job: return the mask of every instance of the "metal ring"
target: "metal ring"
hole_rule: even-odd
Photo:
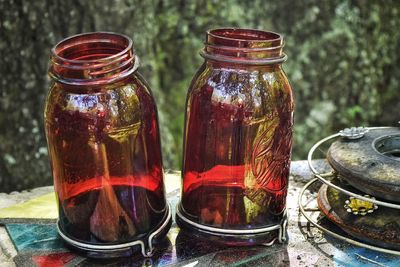
[[[176,214],[180,219],[196,228],[207,231],[219,234],[245,235],[253,234],[257,234],[264,233],[276,230],[284,231],[285,230],[281,228],[287,228],[284,226],[281,225],[286,223],[284,223],[286,216],[286,209],[283,216],[284,218],[280,224],[275,225],[262,228],[252,229],[225,229],[214,227],[204,225],[194,222],[186,217],[180,212],[180,210],[179,203],[176,209]],[[284,241],[284,238],[280,237],[280,239]]]
[[[327,180],[313,167],[312,162],[312,157],[315,151],[319,146],[325,142],[341,135],[337,133],[332,135],[331,135],[322,139],[315,144],[313,145],[308,154],[307,160],[308,162],[309,167],[313,173],[316,178],[327,185],[347,195],[352,196],[358,199],[387,207],[395,209],[400,209],[400,205],[388,202],[368,198],[352,192],[344,189],[334,184]],[[366,129],[372,130],[376,129],[393,128],[391,127],[369,127]]]
[[[400,256],[400,251],[389,249],[387,249],[371,245],[357,241],[353,239],[348,238],[334,232],[333,232],[318,224],[318,222],[313,221],[312,218],[307,215],[306,212],[305,208],[302,203],[303,196],[306,190],[313,184],[320,179],[316,178],[307,183],[301,190],[299,194],[298,201],[299,209],[301,214],[313,225],[322,231],[336,238],[354,245],[362,247],[376,251],[395,255]],[[313,210],[310,212],[314,212],[317,210]]]
[[[90,251],[90,250],[102,252],[113,251],[118,251],[132,247],[140,244],[143,257],[149,257],[152,255],[153,251],[152,241],[154,237],[162,231],[168,224],[172,218],[171,208],[169,204],[165,207],[167,207],[167,215],[164,220],[160,227],[150,234],[147,240],[147,244],[149,249],[146,252],[146,244],[141,240],[137,240],[130,242],[120,244],[110,245],[96,245],[80,242],[70,238],[64,234],[59,226],[57,221],[57,229],[60,236],[69,244],[81,249]]]

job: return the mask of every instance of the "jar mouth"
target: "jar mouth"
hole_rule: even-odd
[[[84,85],[103,84],[110,83],[127,76],[137,69],[139,61],[133,50],[133,41],[127,36],[110,32],[93,32],[89,33],[85,33],[72,36],[63,40],[54,46],[51,50],[49,74],[52,78],[62,83],[76,85]]]
[[[286,56],[283,52],[284,43],[284,39],[281,34],[270,31],[266,31],[253,29],[233,28],[218,28],[216,29],[208,30],[204,50],[201,51],[201,55],[207,58],[222,61],[240,61],[245,64],[254,64],[259,65],[280,63],[286,60]]]
[[[208,41],[213,40],[213,42],[220,42],[223,40],[225,40],[232,44],[232,42],[241,42],[242,45],[246,44],[251,45],[252,43],[260,45],[261,42],[265,45],[269,45],[273,43],[283,41],[283,37],[281,34],[270,31],[266,31],[253,29],[229,28],[220,28],[216,29],[208,30],[206,34],[214,39],[209,38]]]
[[[52,56],[56,60],[72,63],[78,64],[87,63],[92,63],[110,61],[123,55],[133,48],[133,43],[132,39],[125,35],[108,32],[91,32],[89,33],[84,33],[75,35],[65,39],[56,44],[51,50]],[[93,47],[97,44],[109,45],[110,49],[109,54],[104,54],[98,58],[92,59],[85,59],[73,54],[75,46],[80,46],[85,45],[89,47]],[[111,49],[115,51],[112,53]],[[85,51],[89,53],[89,50]]]

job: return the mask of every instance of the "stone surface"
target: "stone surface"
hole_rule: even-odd
[[[2,208],[14,205],[31,199],[36,197],[41,196],[47,193],[53,192],[53,186],[48,186],[44,187],[41,187],[30,190],[25,190],[21,192],[12,192],[9,194],[4,193],[0,193],[0,208]]]
[[[296,182],[305,183],[314,178],[314,177],[308,166],[308,161],[304,160],[299,160],[301,161],[294,161],[291,163],[291,167],[290,174],[293,181]],[[325,173],[332,170],[327,164],[326,160],[320,159],[316,159],[318,160],[313,160],[312,163],[314,168],[321,173]]]
[[[140,266],[151,263],[155,266],[224,266],[228,265],[243,266],[259,266],[263,265],[282,266],[349,266],[368,266],[368,264],[384,264],[384,266],[394,266],[394,257],[360,248],[354,247],[323,235],[318,231],[309,226],[305,218],[299,215],[297,201],[299,193],[304,184],[313,177],[308,169],[306,160],[292,163],[287,205],[289,220],[288,230],[289,240],[287,244],[277,244],[271,247],[230,248],[195,239],[186,235],[173,223],[166,242],[155,254],[151,259],[143,259],[139,254],[129,258],[123,258],[110,261],[95,261],[79,257],[73,258],[69,254],[51,255],[46,256],[39,250],[33,257],[28,254],[19,254],[15,259],[19,266],[30,266],[46,260],[50,262],[68,262],[72,266],[112,266],[119,265]],[[4,228],[0,226],[0,238],[2,249],[0,253],[1,266],[16,266],[12,260],[17,253]],[[179,191],[180,177],[178,172],[166,175],[167,198],[173,209],[173,214],[179,199]],[[30,192],[23,192],[0,196],[0,204],[5,199],[10,203],[16,203],[50,192],[52,187],[34,189]],[[316,161],[312,163],[318,168],[327,169],[324,161]],[[307,192],[305,198],[316,194],[313,192]],[[309,206],[316,205],[312,201]],[[55,227],[50,225],[54,232]],[[25,232],[30,236],[29,232]]]
[[[21,223],[25,222],[29,223],[33,220],[40,220],[41,223],[53,223],[57,220],[58,216],[56,197],[54,192],[51,192],[31,199],[27,201],[3,208],[0,208],[0,223]]]
[[[17,255],[17,253],[11,241],[5,228],[6,227],[0,226],[0,260],[1,266],[7,267],[11,266],[15,266],[15,265],[12,258]]]

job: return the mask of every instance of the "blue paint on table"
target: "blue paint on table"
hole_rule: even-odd
[[[19,253],[24,252],[41,251],[52,252],[57,251],[66,250],[64,246],[63,242],[57,233],[57,229],[55,224],[30,224],[15,223],[11,224],[6,224],[6,229],[16,249]]]
[[[378,252],[363,248],[353,246],[349,246],[345,248],[347,249],[338,250],[334,253],[333,260],[336,266],[352,266],[356,267],[371,266],[375,266],[396,267],[400,266],[400,257],[383,253]]]

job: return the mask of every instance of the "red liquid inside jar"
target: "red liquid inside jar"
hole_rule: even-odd
[[[59,206],[59,232],[69,244],[89,252],[101,250],[110,255],[121,256],[121,250],[125,256],[131,253],[131,247],[127,243],[142,239],[147,243],[150,234],[161,227],[164,235],[169,227],[164,225],[168,218],[169,210],[165,198],[162,163],[156,107],[148,85],[137,72],[138,60],[132,49],[132,41],[125,36],[108,33],[91,33],[71,37],[56,45],[52,52],[50,74],[54,81],[49,91],[45,112],[45,125],[56,193]],[[147,250],[151,251],[151,245],[147,244]]]
[[[236,29],[217,29],[208,32],[206,46],[201,55],[207,59],[194,78],[188,94],[184,141],[183,174],[183,185],[181,203],[178,209],[177,222],[185,229],[196,232],[202,236],[233,245],[250,245],[260,243],[269,243],[279,236],[279,229],[284,227],[286,200],[292,142],[293,110],[293,102],[291,88],[281,66],[286,56],[282,53],[283,41],[281,36],[274,33],[254,30]]]

